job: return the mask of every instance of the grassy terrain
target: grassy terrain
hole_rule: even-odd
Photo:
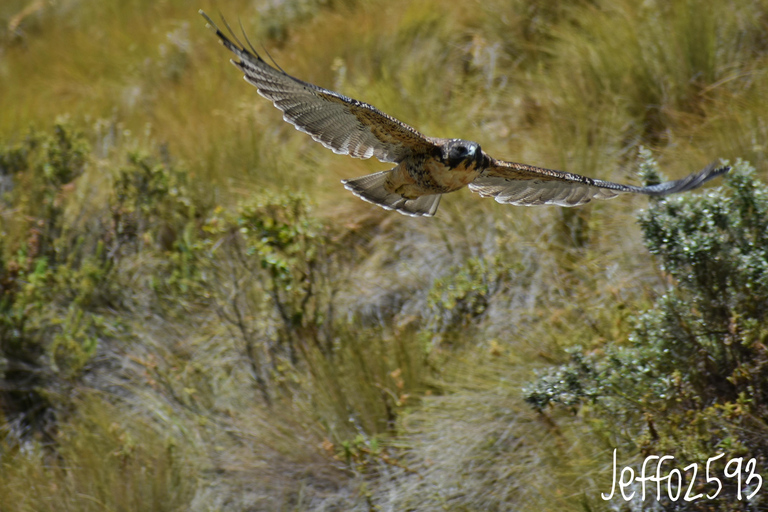
[[[768,153],[768,2],[582,0],[571,2],[507,0],[441,2],[296,0],[191,5],[180,1],[5,0],[0,9],[0,512],[54,510],[641,510],[656,503],[605,501],[614,447],[622,464],[638,464],[647,454],[674,454],[678,461],[703,463],[717,453],[758,459],[758,470],[768,479],[766,356],[765,208]],[[666,203],[631,197],[574,209],[506,207],[464,191],[448,195],[434,219],[407,218],[357,200],[338,181],[387,168],[385,164],[334,155],[281,120],[281,114],[242,80],[196,10],[239,18],[251,40],[263,44],[288,73],[372,104],[430,135],[475,139],[493,156],[639,185],[638,168],[678,178],[718,158],[741,163],[723,191]],[[680,510],[755,510],[766,502],[736,502],[732,485],[720,499],[681,504]]]

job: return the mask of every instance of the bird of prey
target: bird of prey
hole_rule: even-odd
[[[682,179],[643,187],[614,183],[575,174],[495,159],[484,152],[478,143],[466,140],[428,137],[413,128],[370,105],[295,78],[266,62],[250,44],[244,46],[225,22],[234,42],[201,10],[201,14],[226,48],[233,52],[238,59],[231,62],[242,71],[246,81],[256,87],[259,94],[268,99],[283,113],[283,119],[336,153],[363,159],[375,157],[381,161],[396,164],[393,168],[361,177],[342,181],[345,187],[360,198],[389,210],[412,216],[434,216],[442,195],[468,186],[471,191],[505,204],[578,206],[594,199],[609,199],[623,193],[636,193],[659,196],[691,190],[709,180],[730,170],[728,166],[719,167],[713,164]]]

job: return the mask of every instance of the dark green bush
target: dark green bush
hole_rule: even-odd
[[[90,164],[90,148],[84,134],[62,122],[55,125],[51,133],[34,131],[21,142],[0,149],[0,176],[3,180],[0,250],[0,413],[21,433],[47,431],[54,427],[56,412],[65,409],[69,390],[88,372],[100,344],[122,330],[120,317],[115,314],[131,291],[121,284],[120,266],[124,260],[147,253],[159,255],[163,268],[157,273],[163,286],[190,281],[189,258],[184,258],[193,235],[188,226],[195,226],[197,208],[193,204],[186,182],[186,173],[155,163],[151,157],[130,154],[125,166],[120,169],[110,191],[110,207],[86,204],[76,195],[79,180]]]
[[[2,203],[0,254],[0,394],[0,412],[22,432],[46,430],[52,423],[51,392],[61,391],[66,382],[79,376],[95,351],[102,318],[86,309],[108,266],[103,250],[85,257],[77,254],[81,241],[67,234],[63,210],[73,182],[83,173],[90,150],[84,136],[64,123],[57,123],[51,133],[32,132],[22,142],[0,149],[0,174],[6,182]]]

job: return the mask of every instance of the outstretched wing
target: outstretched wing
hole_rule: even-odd
[[[235,54],[240,60],[232,63],[244,72],[246,80],[257,88],[259,94],[272,101],[274,105],[284,113],[284,119],[336,153],[366,159],[374,156],[384,162],[398,163],[413,153],[430,151],[434,146],[427,138],[411,127],[369,105],[295,78],[265,62],[253,48],[247,49],[232,35],[237,44],[233,43],[201,9],[201,14],[220,39],[223,45]]]
[[[485,197],[493,197],[500,203],[526,206],[552,204],[562,206],[575,206],[587,203],[594,199],[610,199],[622,193],[637,193],[655,196],[659,196],[691,190],[711,179],[730,170],[729,166],[719,167],[713,163],[702,170],[679,180],[666,182],[646,187],[640,187],[615,183],[586,177],[580,175],[515,163],[502,161],[490,158],[491,165],[469,185],[469,189]]]

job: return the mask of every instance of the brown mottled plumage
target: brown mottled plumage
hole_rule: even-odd
[[[222,32],[204,12],[200,12],[225,46],[240,59],[232,63],[244,72],[244,78],[284,113],[283,119],[336,153],[364,159],[375,157],[384,162],[397,163],[393,169],[343,181],[345,187],[364,200],[412,216],[431,216],[435,214],[442,194],[466,187],[484,197],[494,197],[497,202],[525,206],[549,204],[564,206],[577,206],[595,199],[608,199],[627,192],[658,196],[691,190],[714,177],[728,172],[731,167],[711,164],[702,170],[679,180],[643,187],[619,184],[586,177],[580,175],[494,159],[483,152],[478,143],[459,139],[444,139],[424,136],[413,128],[369,105],[295,78],[265,62],[253,48],[242,45],[230,30],[236,45]]]

